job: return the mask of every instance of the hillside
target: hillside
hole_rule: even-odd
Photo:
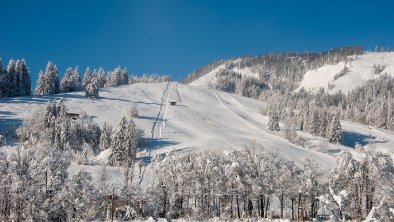
[[[280,131],[271,131],[267,129],[268,117],[260,114],[262,108],[266,109],[267,104],[261,101],[211,89],[172,82],[164,83],[141,83],[101,89],[99,98],[95,99],[86,98],[83,92],[68,93],[48,96],[2,98],[0,105],[0,135],[10,127],[15,127],[35,112],[41,112],[50,100],[62,98],[67,112],[74,113],[86,113],[103,128],[104,121],[115,127],[121,117],[126,114],[126,109],[132,105],[137,107],[139,114],[133,121],[144,133],[145,143],[139,147],[136,161],[132,168],[108,165],[112,148],[100,152],[96,147],[94,155],[80,161],[84,154],[79,151],[70,156],[70,150],[60,151],[51,146],[44,149],[38,145],[22,150],[23,159],[36,179],[28,180],[23,177],[19,180],[35,182],[30,187],[39,187],[38,192],[45,197],[48,186],[45,178],[48,173],[47,161],[50,161],[54,173],[49,179],[55,181],[64,176],[65,183],[56,183],[55,201],[65,199],[79,203],[78,207],[98,210],[80,214],[93,220],[102,221],[108,213],[105,207],[112,204],[109,195],[112,189],[121,199],[114,202],[124,205],[126,200],[137,211],[132,214],[144,219],[141,209],[156,217],[166,217],[165,212],[153,210],[162,208],[168,191],[171,206],[177,203],[178,189],[180,183],[188,198],[181,202],[188,203],[190,197],[197,203],[208,189],[204,188],[195,190],[195,183],[199,183],[201,187],[209,187],[211,183],[204,183],[211,179],[217,188],[213,191],[213,200],[219,192],[232,192],[226,181],[236,183],[239,187],[256,185],[270,190],[251,191],[259,193],[274,192],[266,198],[271,209],[279,209],[279,199],[280,189],[272,186],[282,183],[294,195],[298,194],[305,184],[310,184],[309,179],[301,179],[309,176],[323,187],[332,177],[332,170],[347,164],[347,159],[343,162],[336,159],[351,156],[352,160],[362,162],[376,150],[394,156],[394,132],[345,121],[341,121],[344,145],[326,144],[322,138],[303,131],[296,130],[298,140],[304,141],[300,147],[284,139],[286,128],[282,121]],[[10,161],[18,160],[19,152],[18,145],[30,145],[25,143],[21,144],[12,136],[8,136],[8,145],[0,147],[0,163],[19,165]],[[375,162],[387,161],[388,167],[392,165],[387,155],[377,152],[376,157],[384,158]],[[260,172],[262,176],[252,179],[253,174],[248,173],[247,169]],[[355,144],[362,144],[366,149],[366,153],[354,149]],[[201,205],[189,206],[204,211]],[[286,206],[285,213],[290,214],[292,209]],[[379,183],[391,183],[384,179],[379,179]],[[2,152],[10,154],[7,160]],[[226,204],[235,207],[235,201]],[[38,194],[26,192],[25,196]],[[287,172],[293,172],[291,177],[287,176]],[[159,182],[164,180],[165,188]],[[241,149],[246,146],[253,149]],[[54,206],[59,206],[59,202],[55,202]],[[264,164],[259,167],[253,164]],[[175,101],[176,105],[169,104]],[[146,201],[144,205],[140,201]]]
[[[394,76],[394,52],[371,52],[359,56],[348,62],[341,62],[335,65],[326,65],[320,68],[306,72],[296,91],[298,91],[302,88],[309,90],[315,91],[321,88],[323,88],[331,93],[339,91],[339,90],[345,93],[363,85],[369,80],[376,78],[385,73]],[[341,73],[343,72],[342,76],[335,79],[335,76]]]
[[[216,64],[204,67],[190,75],[189,77],[196,76],[195,78],[188,78],[193,81],[185,81],[191,85],[214,88],[218,81],[218,76],[221,71],[239,73],[242,79],[255,78],[268,84],[267,90],[275,90],[276,85],[286,84],[289,89],[295,92],[299,92],[303,88],[307,91],[315,92],[323,88],[329,93],[334,93],[340,91],[345,93],[363,85],[369,80],[376,78],[383,74],[394,75],[394,52],[361,52],[356,50],[348,52],[345,47],[336,55],[335,50],[321,53],[317,55],[309,54],[298,54],[292,55],[282,54],[258,57],[244,57],[226,60]],[[271,60],[275,61],[270,64]]]
[[[375,144],[377,148],[393,154],[394,136],[392,132],[380,130],[370,127],[348,122],[342,122],[346,144],[350,147],[334,145],[329,145],[325,153],[317,152],[318,137],[299,132],[310,140],[308,148],[296,146],[283,139],[283,132],[272,132],[267,129],[268,118],[258,113],[263,105],[260,101],[236,95],[204,88],[175,83],[148,84],[135,84],[103,89],[98,99],[89,99],[83,96],[83,93],[71,93],[52,96],[26,97],[10,98],[1,100],[0,122],[3,130],[12,123],[17,123],[45,106],[48,100],[63,98],[68,111],[76,113],[85,112],[101,125],[106,122],[114,126],[125,113],[125,108],[131,105],[136,105],[139,111],[139,117],[135,119],[137,126],[143,130],[147,139],[145,147],[141,148],[138,154],[139,159],[144,160],[148,167],[151,159],[158,155],[188,149],[207,149],[221,153],[230,151],[245,146],[253,146],[264,147],[279,154],[281,158],[293,161],[297,164],[302,164],[304,157],[310,157],[320,163],[324,171],[328,172],[333,166],[335,162],[333,156],[341,149],[352,150],[355,143],[366,144],[369,137],[374,137],[380,142]],[[94,158],[100,166],[106,163],[107,154],[103,153]],[[84,168],[94,171],[98,171],[100,167],[88,166],[80,166],[75,169]],[[176,106],[169,106],[169,100],[176,100]],[[10,149],[3,146],[0,150],[6,151]]]

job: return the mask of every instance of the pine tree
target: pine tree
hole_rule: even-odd
[[[60,83],[58,75],[58,70],[55,64],[54,64],[50,61],[49,61],[46,68],[45,73],[45,94],[58,94],[60,91]]]
[[[9,88],[9,80],[7,72],[3,68],[3,64],[1,58],[0,59],[0,98],[3,98],[8,96]]]
[[[134,162],[138,148],[138,131],[136,126],[132,118],[130,118],[129,120],[128,127],[129,125],[128,131],[127,138],[129,146],[128,147],[128,155],[130,156],[132,163]]]
[[[111,140],[111,154],[109,160],[109,164],[113,166],[122,166],[127,165],[129,164],[129,160],[126,154],[128,147],[127,149],[128,144],[125,142],[126,138],[127,126],[127,121],[126,117],[122,117],[122,118],[118,124],[118,125],[113,134]]]
[[[85,96],[91,98],[97,98],[99,95],[99,87],[97,79],[97,75],[94,75],[91,80],[89,84],[85,86],[86,94]]]
[[[23,95],[28,96],[32,95],[31,94],[31,77],[30,72],[28,68],[25,60],[23,58],[20,63],[19,71],[21,72],[21,81],[22,85]]]
[[[319,116],[320,124],[320,131],[319,136],[324,137],[326,137],[328,128],[328,124],[327,113],[323,111],[321,111]]]
[[[128,122],[126,117],[122,117],[122,118],[114,132],[111,143],[111,153],[109,159],[109,164],[113,166],[130,166],[134,161],[137,149],[137,131],[134,123],[131,118],[129,122]]]
[[[68,139],[69,122],[67,117],[66,114],[65,106],[63,101],[62,99],[56,104],[56,108],[55,133],[55,140],[54,138],[55,144],[55,148],[59,149],[60,150],[64,150],[66,144]]]
[[[9,84],[7,95],[9,97],[17,96],[18,92],[17,91],[18,88],[17,83],[16,63],[13,59],[11,59],[8,64],[7,68],[8,78],[8,86]]]
[[[91,72],[89,67],[86,68],[88,69],[86,69],[84,77],[82,83],[84,89],[86,89],[86,87],[91,81],[92,75],[91,77]]]
[[[315,109],[311,111],[312,113],[311,117],[309,119],[308,128],[308,132],[314,135],[317,135],[319,132],[320,127],[318,126],[320,125],[319,122],[318,111]]]
[[[39,73],[39,78],[38,78],[35,90],[35,95],[45,95],[46,93],[46,88],[45,75],[43,71],[41,69]]]
[[[390,100],[388,101],[387,118],[387,124],[386,128],[390,130],[394,130],[394,103]]]
[[[61,91],[64,92],[69,92],[74,91],[74,83],[72,73],[72,68],[70,67],[69,66],[65,73],[61,82]]]
[[[108,123],[104,122],[103,129],[100,136],[100,142],[99,147],[100,151],[103,151],[109,148],[111,144],[111,128],[106,124]]]
[[[123,85],[128,84],[128,72],[127,68],[123,69],[121,72],[120,85]]]
[[[279,117],[278,113],[276,109],[273,105],[270,105],[268,109],[268,115],[269,119],[268,124],[268,128],[272,131],[278,131],[280,130],[279,125]]]
[[[21,74],[21,70],[20,70],[22,65],[20,59],[16,60],[15,67],[16,86],[15,91],[15,96],[22,96],[24,93],[22,84],[21,80],[22,80]]]
[[[107,79],[107,84],[110,86],[117,86],[121,84],[122,78],[122,71],[120,67],[118,67],[114,69],[109,76],[109,79]]]
[[[100,67],[98,71],[98,79],[99,87],[102,88],[105,86],[106,82],[106,78],[104,69]]]
[[[328,138],[330,143],[339,144],[343,143],[342,142],[342,131],[340,122],[339,118],[339,114],[335,114],[331,122]]]
[[[78,91],[82,89],[81,76],[80,78],[79,68],[80,67],[76,66],[73,73],[73,89],[74,91]]]

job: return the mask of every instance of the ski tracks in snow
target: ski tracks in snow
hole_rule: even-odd
[[[149,151],[148,155],[148,159],[152,157],[152,149],[156,146],[152,144],[154,139],[158,139],[161,140],[162,136],[162,128],[165,127],[165,123],[166,113],[168,107],[169,93],[168,93],[170,82],[167,82],[167,84],[165,90],[164,90],[161,98],[161,102],[159,108],[158,113],[152,126],[151,135],[151,139],[148,146]],[[167,104],[164,112],[163,119],[159,128],[159,137],[157,138],[155,138],[155,131],[158,121],[160,121],[160,117],[162,114],[164,104],[164,100],[166,95],[167,95]],[[144,177],[146,169],[146,164],[144,164],[144,167],[141,173],[139,183],[140,185]]]
[[[331,159],[335,159],[332,156],[322,153],[304,148],[291,143],[284,139],[276,135],[268,133],[260,129],[249,122],[237,114],[226,106],[225,106],[220,97],[215,90],[214,93],[219,102],[223,108],[229,112],[238,119],[245,123],[245,124],[263,134],[267,135],[271,137],[274,137],[296,148],[308,151],[309,152],[316,153],[316,154],[325,156]],[[269,145],[276,150],[282,150],[278,146],[271,143],[267,145]],[[257,113],[253,111],[249,109],[248,109],[242,105],[240,106],[242,108],[250,112]],[[265,144],[258,142],[262,145],[267,148],[269,148]],[[288,151],[293,151],[295,150],[291,150],[287,148]],[[232,98],[236,100],[234,97],[230,97]],[[238,100],[238,104],[240,104],[239,102]]]
[[[189,112],[185,112],[185,116],[197,125],[204,131],[210,132],[210,134],[214,135],[220,140],[232,147],[235,148],[237,147],[235,145],[231,143],[227,140],[221,137],[205,126],[198,121],[196,120],[187,113]],[[179,83],[177,83],[175,87],[176,93],[178,97],[180,103],[183,105],[182,99],[179,92],[178,87]]]

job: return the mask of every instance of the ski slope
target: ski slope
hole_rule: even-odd
[[[339,90],[345,93],[363,85],[369,80],[376,78],[385,73],[390,75],[394,75],[394,52],[370,52],[359,56],[353,61],[347,64],[341,62],[335,65],[326,65],[317,69],[308,71],[304,76],[303,80],[300,83],[296,91],[299,91],[302,87],[307,90],[316,91],[320,88],[324,88],[330,93],[338,92]],[[334,81],[334,76],[342,71],[346,65],[350,72]],[[374,65],[386,66],[385,67],[380,74],[375,74]],[[333,88],[328,90],[328,84],[333,84]]]
[[[145,131],[146,145],[138,152],[137,156],[144,164],[139,173],[139,181],[140,185],[150,175],[149,164],[156,157],[167,153],[190,149],[204,149],[221,153],[225,153],[244,146],[252,147],[263,147],[278,153],[279,157],[285,159],[293,161],[298,165],[302,165],[304,158],[309,157],[320,163],[323,171],[327,172],[334,166],[335,162],[334,156],[294,145],[282,138],[283,132],[274,132],[267,130],[268,117],[260,115],[258,111],[263,104],[261,101],[200,87],[171,82],[154,84],[142,83],[101,89],[99,99],[87,99],[82,92],[71,93],[48,96],[9,98],[0,100],[0,129],[6,127],[10,124],[17,123],[45,106],[49,99],[58,99],[63,98],[68,112],[85,112],[92,117],[101,125],[106,122],[114,126],[125,113],[125,109],[132,104],[138,107],[139,117],[135,119],[137,126]],[[346,122],[343,128],[355,135],[355,139],[366,139],[362,135],[373,135],[377,138],[381,138],[381,143],[377,143],[376,146],[387,152],[393,153],[394,141],[392,132],[384,132],[369,127]],[[96,176],[107,161],[109,154],[108,150],[96,156],[92,161],[96,165],[82,166],[74,165],[70,166],[70,172],[74,173],[81,169],[89,170]],[[122,182],[122,169],[114,167],[108,167],[109,173],[114,181]],[[346,149],[346,147],[330,145],[330,149]],[[173,99],[177,103],[174,107],[168,103]],[[5,151],[12,148],[2,147],[0,151]]]
[[[295,91],[298,92],[302,87],[308,91],[317,92],[320,88],[324,88],[329,93],[334,93],[340,91],[345,93],[363,85],[369,80],[376,78],[386,73],[390,75],[394,75],[394,52],[367,52],[356,57],[352,57],[350,62],[346,63],[342,61],[334,65],[325,65],[319,68],[307,71]],[[216,75],[220,70],[227,69],[230,63],[237,64],[238,60],[230,60],[225,63],[220,65],[211,71],[190,83],[190,85],[208,87],[216,83]],[[239,68],[238,66],[234,66],[229,70],[239,73],[245,77],[251,77],[258,78],[259,76],[258,71],[247,67]],[[346,74],[335,80],[334,81],[334,76],[341,72],[346,67],[350,70]],[[379,74],[375,74],[374,65],[384,66],[385,68]],[[329,83],[332,87],[328,87]]]

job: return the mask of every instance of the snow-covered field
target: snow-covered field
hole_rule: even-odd
[[[99,99],[87,99],[82,92],[46,96],[9,98],[0,100],[0,131],[14,124],[18,123],[46,105],[49,99],[58,99],[63,98],[68,112],[79,113],[83,111],[94,118],[101,125],[106,122],[114,126],[125,113],[125,109],[132,104],[138,107],[139,117],[135,119],[137,126],[145,131],[146,146],[140,150],[137,156],[148,165],[140,171],[141,183],[149,174],[149,162],[157,155],[188,149],[206,149],[224,153],[243,146],[249,146],[264,147],[278,153],[281,158],[293,161],[297,164],[302,164],[305,157],[309,157],[320,163],[323,170],[327,173],[335,164],[334,154],[341,149],[351,149],[344,146],[329,145],[330,155],[294,145],[282,138],[283,133],[269,131],[266,126],[268,118],[259,114],[259,110],[264,104],[260,101],[228,93],[211,90],[206,88],[170,82],[153,84],[143,83],[101,89]],[[394,150],[394,132],[380,130],[370,127],[348,122],[341,122],[345,133],[346,145],[353,146],[357,142],[365,144],[368,138],[375,137],[375,146],[380,149],[393,154]],[[83,168],[97,175],[107,160],[108,150],[95,157],[94,162],[98,165],[82,166],[71,165],[70,172]],[[113,180],[122,181],[122,171],[115,167],[108,167],[107,169]],[[1,147],[0,151],[13,150],[9,147]],[[172,100],[176,101],[175,107],[168,104]]]

